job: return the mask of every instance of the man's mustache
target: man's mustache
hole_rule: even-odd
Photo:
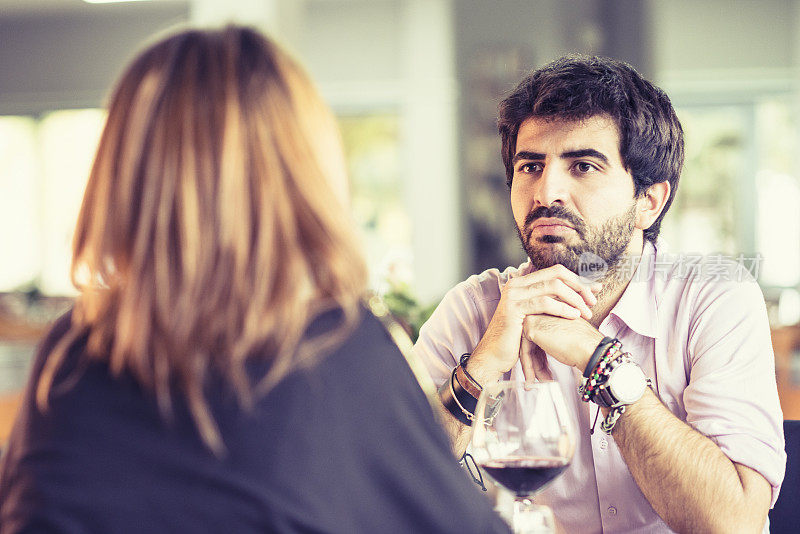
[[[578,235],[583,236],[585,232],[585,224],[581,218],[568,209],[562,206],[556,204],[551,206],[540,206],[531,211],[526,217],[525,222],[525,228],[529,227],[534,221],[540,218],[556,218],[564,220],[570,224],[576,231]]]

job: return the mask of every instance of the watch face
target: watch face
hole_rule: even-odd
[[[642,395],[647,385],[646,377],[639,366],[631,362],[624,362],[614,368],[609,377],[608,382],[608,386],[613,396],[622,404],[630,404],[638,400]]]

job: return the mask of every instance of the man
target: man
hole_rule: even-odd
[[[517,268],[492,269],[464,281],[448,293],[422,331],[415,348],[440,386],[446,428],[460,457],[470,439],[470,412],[479,386],[502,378],[558,380],[578,425],[577,446],[571,467],[536,499],[551,506],[565,532],[669,532],[766,532],[767,513],[777,496],[784,472],[785,456],[770,337],[763,298],[756,283],[733,263],[711,266],[670,257],[658,235],[661,221],[674,198],[683,161],[683,131],[667,96],[624,63],[604,58],[566,57],[533,72],[500,104],[498,121],[514,219],[529,261]],[[625,366],[628,384],[602,370]],[[589,430],[596,417],[607,432]]]

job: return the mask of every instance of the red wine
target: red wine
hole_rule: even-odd
[[[490,460],[480,466],[499,483],[518,495],[531,495],[560,474],[568,466],[569,462],[563,458],[553,457],[512,457]]]

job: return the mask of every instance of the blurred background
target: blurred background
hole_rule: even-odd
[[[80,0],[0,0],[0,445],[4,441],[35,345],[49,323],[69,306],[74,293],[68,278],[71,234],[104,117],[104,99],[121,68],[151,38],[182,24],[218,25],[230,20],[255,26],[275,37],[302,61],[339,118],[350,168],[353,214],[360,227],[371,270],[372,283],[414,330],[447,289],[474,272],[521,263],[525,259],[513,227],[495,123],[496,104],[529,70],[569,52],[609,55],[629,62],[669,93],[686,130],[686,165],[676,200],[661,231],[675,253],[727,256],[741,261],[760,282],[768,303],[784,416],[800,419],[800,167],[795,163],[800,150],[800,0],[267,0],[163,0],[91,3]]]

